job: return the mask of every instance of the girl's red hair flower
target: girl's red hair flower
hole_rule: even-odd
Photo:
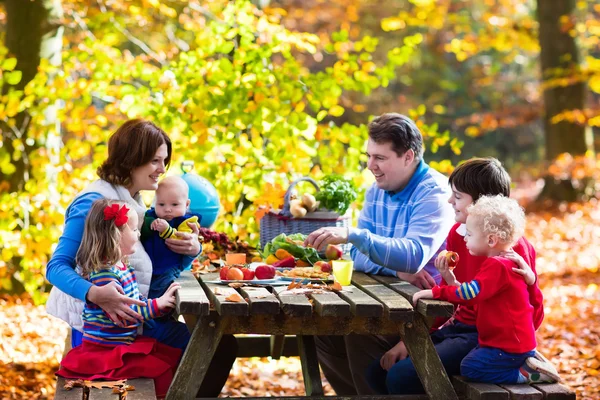
[[[124,205],[120,208],[118,204],[114,204],[105,207],[103,211],[104,213],[104,220],[106,221],[110,220],[114,220],[117,227],[120,227],[127,223],[128,219],[128,215],[129,209]]]

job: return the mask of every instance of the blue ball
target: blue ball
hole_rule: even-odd
[[[193,173],[184,173],[181,178],[185,180],[189,187],[190,209],[191,212],[202,216],[200,224],[202,227],[209,228],[213,225],[218,215],[220,207],[219,196],[215,187],[206,179]]]

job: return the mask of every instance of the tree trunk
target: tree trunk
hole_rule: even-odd
[[[8,57],[14,57],[18,60],[15,70],[22,71],[21,81],[14,85],[5,84],[2,90],[4,95],[11,90],[22,90],[36,76],[41,59],[48,59],[51,64],[60,66],[63,34],[64,28],[59,24],[62,17],[62,8],[60,0],[4,0],[6,15],[6,26],[5,45],[9,53]],[[6,121],[0,121],[0,129],[2,133],[2,148],[9,155],[14,168],[12,173],[3,174],[0,170],[0,182],[4,181],[8,182],[8,193],[23,192],[26,183],[32,176],[32,166],[29,161],[32,155],[42,145],[46,146],[51,162],[57,162],[60,127],[56,117],[56,105],[50,104],[45,111],[45,126],[49,127],[43,144],[28,137],[28,130],[31,119],[27,110]],[[12,275],[9,292],[19,293],[24,291],[24,285]],[[24,222],[18,229],[27,229],[30,222],[28,206],[24,204],[20,217]],[[9,270],[17,271],[21,270],[22,257],[14,257],[9,263]]]
[[[584,126],[566,121],[552,124],[551,119],[556,115],[562,112],[572,110],[580,110],[584,109],[585,89],[584,82],[579,78],[579,56],[575,39],[569,34],[569,30],[562,31],[560,19],[564,16],[571,17],[575,9],[575,0],[554,1],[550,0],[537,0],[537,16],[539,23],[539,39],[541,51],[541,61],[542,77],[544,81],[555,76],[556,71],[560,71],[560,76],[572,78],[571,85],[545,88],[543,95],[545,108],[544,121],[546,144],[546,160],[551,163],[562,153],[568,152],[573,156],[582,156],[592,148]],[[541,196],[554,200],[575,201],[585,189],[583,186],[574,187],[570,180],[562,181],[557,181],[551,177],[546,177],[546,185]]]

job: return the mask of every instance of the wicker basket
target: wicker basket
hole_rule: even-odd
[[[307,181],[314,185],[318,193],[320,186],[311,178],[307,177],[303,177],[291,183],[285,194],[283,210],[275,210],[267,212],[260,221],[260,244],[262,248],[275,237],[282,233],[287,235],[296,233],[309,234],[318,229],[324,227],[348,227],[351,219],[349,215],[340,216],[338,213],[326,210],[319,210],[307,213],[305,217],[299,218],[295,218],[291,215],[290,208],[290,198],[294,187],[300,182]]]

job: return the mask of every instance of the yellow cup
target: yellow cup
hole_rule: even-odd
[[[225,253],[226,263],[228,265],[245,264],[246,262],[246,254],[242,253],[227,253],[226,255]]]
[[[351,284],[351,280],[353,269],[353,260],[331,260],[332,266],[332,270],[335,281],[339,282],[343,286],[347,286]]]

